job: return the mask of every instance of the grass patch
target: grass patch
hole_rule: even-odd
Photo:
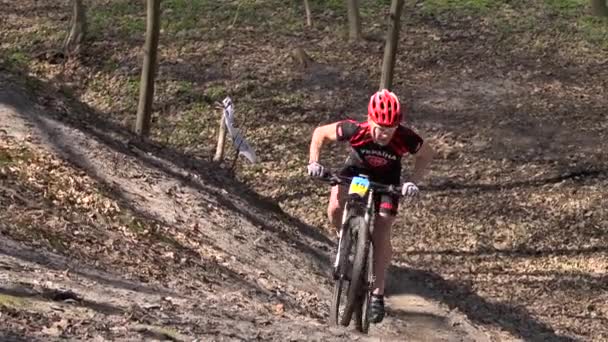
[[[548,8],[553,11],[563,15],[570,15],[581,11],[585,9],[589,2],[588,0],[545,0],[545,3]]]
[[[177,91],[183,93],[189,93],[193,92],[193,83],[189,81],[179,81],[177,85],[178,89]]]
[[[169,138],[169,143],[179,146],[199,146],[201,145],[211,147],[209,137],[211,137],[217,123],[217,120],[212,120],[212,115],[208,115],[214,110],[209,105],[201,103],[195,103],[191,108],[182,112],[180,117],[176,123],[173,131]],[[219,121],[219,116],[217,118]]]
[[[139,34],[144,35],[146,28],[146,23],[145,18],[143,18],[132,16],[123,16],[118,19],[121,34],[129,36]]]
[[[269,30],[284,32],[284,26],[287,24],[291,25],[294,20],[299,20],[303,22],[306,19],[304,13],[296,18],[294,15],[294,11],[285,11],[285,4],[280,2],[266,3],[258,1],[248,0],[242,2],[238,8],[234,6],[234,16],[236,17],[235,26],[252,26],[263,27]]]
[[[161,3],[161,13],[162,27],[170,32],[191,31],[208,31],[210,27],[221,27],[226,28],[234,23],[236,26],[245,25],[256,25],[254,26],[266,25],[270,18],[275,19],[270,11],[274,8],[267,3],[254,0],[243,0],[232,2],[217,2],[202,0],[166,0]]]
[[[0,150],[0,166],[11,164],[14,162],[12,156],[8,151],[4,150]]]
[[[140,78],[138,77],[131,77],[127,82],[127,89],[130,95],[134,96],[138,96],[139,95],[140,87]]]
[[[459,14],[480,15],[486,14],[491,10],[503,5],[503,1],[495,0],[426,0],[422,6],[423,13],[429,15],[437,15],[449,12],[455,12]]]
[[[207,98],[210,103],[213,103],[219,101],[221,102],[228,94],[227,95],[227,90],[225,86],[216,84],[217,85],[211,85],[205,89],[204,94]]]
[[[495,17],[494,24],[498,32],[504,36],[508,37],[514,34],[521,32],[533,32],[537,31],[538,27],[537,21],[534,17],[528,16],[517,16],[513,11],[505,14],[505,16]],[[516,36],[511,37],[517,39],[517,36]]]
[[[190,33],[199,32],[206,35],[211,31],[218,30],[223,32],[231,26],[238,27],[254,27],[257,31],[272,30],[275,34],[302,29],[304,24],[305,18],[302,4],[298,2],[288,3],[275,0],[260,1],[256,0],[244,0],[229,2],[217,2],[202,0],[166,0],[161,4],[163,13],[161,19],[163,28],[171,33],[185,32]],[[324,3],[317,8],[313,5],[313,12],[318,13],[339,4],[336,8],[345,9],[341,0],[332,0],[328,3]]]
[[[106,72],[107,73],[113,72],[119,68],[120,66],[118,61],[113,58],[109,58],[109,59],[104,60],[102,66],[102,71]]]
[[[608,18],[604,18],[588,16],[578,19],[577,26],[584,39],[593,44],[601,47],[605,49],[608,48]]]
[[[342,14],[346,14],[346,2],[343,0],[310,0],[311,11],[319,11],[330,10]],[[301,0],[298,5],[303,9],[303,3]],[[362,5],[364,4],[360,4],[360,6]]]
[[[305,106],[305,99],[302,94],[297,92],[292,92],[294,93],[289,93],[272,96],[272,100],[273,104],[276,108],[280,108],[283,106],[288,107],[290,106],[301,107]]]
[[[64,240],[67,240],[67,238],[63,236],[57,236],[46,233],[40,233],[41,236],[44,236],[44,239],[46,239],[51,247],[56,251],[61,253],[65,253],[69,248],[67,244]]]
[[[98,12],[100,9],[104,9],[99,13],[104,13],[108,16],[119,16],[128,15],[145,14],[145,2],[140,2],[128,0],[113,0],[115,1],[108,2],[106,6],[97,8],[94,12]]]
[[[187,340],[187,338],[179,333],[178,331],[171,328],[155,326],[151,325],[139,324],[130,328],[133,330],[142,333],[146,333],[151,335],[155,337],[160,340],[181,341]]]
[[[178,241],[177,241],[170,236],[163,234],[158,225],[152,221],[139,218],[133,215],[133,213],[129,211],[124,213],[118,217],[119,222],[127,228],[132,233],[138,237],[147,239],[155,242],[178,247],[183,248]]]
[[[388,13],[391,5],[392,0],[376,0],[378,1],[359,2],[360,10],[360,14],[363,19],[368,17],[372,18],[377,17],[378,13],[384,13],[384,12]],[[384,22],[380,22],[377,24],[385,24]],[[404,3],[404,7],[407,6],[407,3]],[[345,4],[342,6],[346,6]],[[344,1],[341,2],[344,3]]]
[[[139,2],[125,0],[121,1],[114,1],[109,3],[104,6],[100,6],[92,8],[88,11],[89,17],[89,34],[90,38],[96,39],[114,31],[115,31],[121,36],[128,36],[145,32],[145,21],[146,13],[144,4]]]
[[[0,294],[0,306],[8,307],[13,308],[22,308],[27,305],[28,301],[23,298],[4,294]]]
[[[146,227],[144,222],[128,213],[125,213],[119,217],[120,222],[130,231],[138,236],[147,234],[150,231]]]
[[[20,161],[27,161],[32,159],[33,155],[31,151],[24,147],[12,150],[10,149],[0,149],[0,166],[12,164],[16,163]]]
[[[317,13],[329,10],[339,15],[347,15],[347,5],[345,0],[310,0],[311,11],[313,12],[313,21],[315,12]],[[372,11],[385,10],[389,10],[392,0],[359,0],[359,7],[360,15],[364,16],[373,14]],[[302,17],[304,16],[304,8],[303,1],[299,0],[296,0],[293,4],[298,13],[301,13]]]
[[[38,222],[29,217],[23,216],[16,221],[13,226],[11,236],[23,242],[30,243],[34,241],[41,242],[52,249],[54,252],[65,253],[69,248],[68,239],[63,232],[57,232],[49,227],[43,226]]]
[[[202,29],[207,26],[204,20],[206,13],[210,8],[208,8],[208,1],[200,0],[167,0],[162,2],[161,3],[161,13],[162,27],[171,32],[177,32],[185,30]]]
[[[2,56],[2,63],[6,68],[10,70],[17,71],[25,69],[29,64],[31,60],[30,56],[22,50],[15,48],[16,49],[11,49],[7,51],[5,55]]]

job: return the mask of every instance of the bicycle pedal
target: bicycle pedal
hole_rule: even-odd
[[[334,272],[332,277],[334,281],[340,280],[345,280],[350,282],[350,276],[346,274],[335,273]]]
[[[340,279],[340,275],[339,273],[335,268],[332,272],[332,276],[333,280],[337,280]]]

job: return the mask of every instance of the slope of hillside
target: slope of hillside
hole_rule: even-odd
[[[99,340],[129,340],[143,337],[179,340],[271,340],[282,341],[313,340],[326,341],[422,339],[442,341],[485,340],[485,336],[470,326],[463,316],[419,297],[417,306],[399,311],[397,302],[390,318],[368,337],[352,335],[350,330],[326,327],[330,283],[326,275],[333,243],[319,231],[283,213],[272,203],[257,195],[216,165],[193,160],[176,160],[174,153],[148,143],[134,140],[126,132],[113,132],[101,122],[72,126],[53,118],[53,109],[38,106],[12,83],[0,84],[0,182],[0,265],[3,271],[0,281],[0,310],[4,324],[1,332],[4,338],[18,340],[46,340],[66,337]]]
[[[65,58],[57,51],[65,34],[70,9],[67,1],[0,1],[0,78],[8,71],[18,75],[8,88],[23,84],[34,101],[24,100],[24,109],[34,102],[45,118],[55,117],[69,127],[55,130],[56,122],[24,119],[31,127],[53,133],[48,145],[63,150],[63,157],[94,181],[100,194],[116,202],[120,212],[91,196],[82,204],[70,192],[60,196],[102,212],[86,220],[57,208],[64,218],[29,210],[27,220],[38,220],[57,228],[21,234],[13,226],[9,236],[18,241],[47,241],[44,245],[110,269],[165,284],[178,282],[185,268],[198,278],[203,265],[209,265],[207,279],[231,283],[245,275],[257,283],[270,281],[269,298],[252,295],[269,312],[299,313],[315,321],[323,320],[327,283],[320,287],[331,244],[312,227],[328,228],[325,213],[327,188],[302,178],[311,131],[319,124],[350,117],[364,118],[367,100],[378,84],[388,1],[359,1],[365,39],[352,45],[346,38],[344,1],[312,1],[313,27],[306,27],[301,1],[265,0],[250,1],[162,0],[162,28],[151,142],[138,142],[129,135],[136,112],[145,24],[145,2],[128,0],[87,0],[91,26],[85,48],[77,58]],[[419,310],[415,318],[449,331],[453,320],[443,318],[465,314],[474,325],[487,330],[499,340],[521,339],[559,341],[608,339],[607,269],[608,223],[607,168],[608,84],[606,19],[589,16],[589,0],[427,0],[405,2],[393,87],[409,111],[407,122],[439,150],[429,177],[421,184],[421,201],[400,211],[393,235],[395,262],[392,269],[391,299],[440,304],[436,310]],[[239,164],[234,175],[212,163],[219,115],[214,103],[228,94],[235,101],[236,121],[261,159],[258,164]],[[397,319],[381,326],[386,334],[416,332],[411,305],[392,311]],[[323,162],[335,168],[344,160],[344,149],[336,148],[323,155]],[[292,58],[295,47],[302,47],[313,61],[303,68]],[[90,225],[108,228],[103,238],[87,235]],[[276,301],[277,288],[295,300],[292,304]],[[21,203],[12,187],[3,203]],[[43,171],[23,169],[22,183]],[[292,265],[278,271],[264,269],[281,261]],[[131,252],[141,259],[136,262],[124,256],[139,245],[147,248]],[[261,266],[264,276],[241,270]],[[31,198],[46,198],[34,184]],[[5,92],[7,105],[19,97]],[[55,184],[54,189],[71,186],[68,180]],[[319,296],[294,303],[311,292]],[[81,250],[63,241],[92,247]],[[196,265],[180,262],[185,260],[203,260]]]

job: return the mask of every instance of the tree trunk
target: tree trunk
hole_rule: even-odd
[[[311,12],[309,0],[304,0],[305,12],[306,12],[307,26],[310,27],[312,26]]]
[[[400,24],[400,19],[404,1],[402,0],[392,0],[388,24],[387,36],[386,37],[385,47],[380,85],[380,89],[391,89],[392,87],[396,53],[399,38]]]
[[[348,19],[349,29],[349,40],[352,42],[358,41],[361,37],[361,25],[359,11],[359,7],[358,0],[347,0]]]
[[[86,32],[86,9],[84,5],[82,0],[72,0],[72,11],[73,9],[72,17],[70,23],[70,31],[64,42],[63,48],[66,55],[74,55],[78,54],[81,50],[81,45],[84,40]]]
[[[222,161],[224,157],[224,153],[226,137],[226,133],[227,129],[226,128],[225,117],[223,113],[222,113],[219,125],[218,142],[217,140],[216,152],[214,157],[213,160],[217,162]]]
[[[144,52],[144,56],[141,80],[139,102],[137,114],[136,133],[143,136],[149,135],[151,114],[154,92],[154,81],[155,77],[160,26],[160,0],[147,0],[147,17],[146,38]]]
[[[591,4],[592,14],[596,16],[608,16],[608,6],[606,0],[591,0]]]

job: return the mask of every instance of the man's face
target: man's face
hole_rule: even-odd
[[[392,138],[398,126],[390,127],[381,126],[375,123],[371,120],[369,120],[369,125],[370,123],[372,137],[375,143],[382,145],[387,145]]]

